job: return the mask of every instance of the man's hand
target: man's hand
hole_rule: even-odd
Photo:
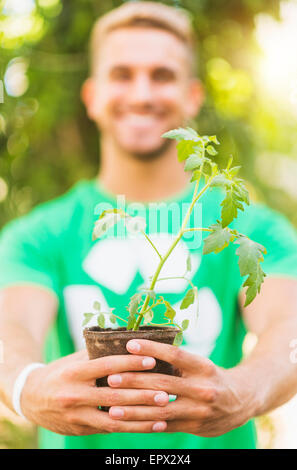
[[[21,405],[23,413],[28,419],[38,425],[60,434],[67,435],[82,435],[117,432],[134,432],[147,433],[166,430],[166,423],[162,420],[148,418],[144,420],[129,421],[123,422],[113,420],[107,412],[98,410],[98,406],[125,406],[130,405],[165,406],[169,400],[168,394],[151,390],[130,390],[126,389],[116,390],[106,387],[96,387],[94,379],[126,371],[140,371],[150,369],[155,366],[155,359],[149,357],[136,355],[109,356],[89,361],[85,350],[65,357],[51,363],[45,367],[34,370],[29,376],[25,384],[21,397]]]
[[[170,394],[177,395],[177,399],[161,408],[154,406],[114,406],[110,408],[109,415],[115,420],[122,420],[122,423],[137,422],[144,422],[148,420],[167,422],[166,432],[182,432],[209,437],[221,435],[245,423],[253,414],[253,399],[250,384],[245,383],[244,377],[239,377],[235,372],[237,368],[226,370],[218,367],[208,359],[184,351],[176,347],[147,340],[132,340],[127,343],[127,350],[131,353],[148,355],[170,363],[179,369],[181,377],[151,373],[129,372],[108,376],[108,384],[114,388],[148,390],[163,390]]]

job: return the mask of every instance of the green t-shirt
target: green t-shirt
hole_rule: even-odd
[[[95,180],[79,182],[63,196],[38,206],[27,215],[7,224],[0,235],[0,287],[21,283],[31,283],[45,286],[57,295],[59,302],[58,316],[48,336],[45,348],[45,362],[51,361],[85,347],[82,335],[83,312],[91,312],[94,301],[98,300],[104,308],[115,307],[115,312],[123,317],[127,316],[126,308],[130,297],[153,273],[159,258],[144,237],[125,236],[120,224],[114,237],[108,232],[103,238],[93,242],[91,236],[95,221],[102,210],[119,205],[123,206],[123,199],[117,201],[114,195],[107,193]],[[199,318],[195,320],[194,305],[186,311],[179,309],[180,302],[189,286],[183,279],[160,281],[157,285],[157,292],[164,296],[177,310],[177,319],[191,318],[190,327],[186,332],[183,347],[190,352],[207,356],[218,365],[227,368],[235,366],[242,358],[242,342],[246,332],[238,307],[238,295],[242,283],[233,244],[218,254],[210,254],[202,257],[202,244],[198,232],[191,232],[191,237],[182,240],[162,272],[162,277],[184,275],[187,257],[191,253],[192,267],[189,277],[199,290]],[[218,437],[206,438],[184,433],[130,434],[101,434],[79,437],[58,435],[43,428],[39,428],[39,444],[41,448],[103,448],[108,449],[141,448],[147,449],[240,448],[253,448],[257,445],[253,420],[243,426]],[[297,278],[297,239],[296,232],[284,217],[262,205],[252,205],[233,222],[233,227],[266,247],[268,252],[262,268],[267,274]],[[131,206],[126,201],[126,210],[146,217],[148,232],[161,252],[166,250],[191,200],[193,188],[190,184],[186,191],[161,203]],[[201,203],[194,212],[192,222],[208,227],[219,218],[222,193],[216,188],[203,196]]]

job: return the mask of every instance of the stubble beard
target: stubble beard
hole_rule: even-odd
[[[148,163],[158,159],[162,157],[168,149],[172,146],[173,142],[168,139],[164,139],[164,140],[159,147],[151,151],[145,152],[129,152],[129,156],[133,159],[142,162],[148,162]]]

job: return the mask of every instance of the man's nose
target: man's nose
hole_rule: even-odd
[[[150,104],[152,101],[153,93],[151,81],[147,75],[142,74],[134,77],[133,85],[131,91],[131,103],[135,105],[141,105]]]

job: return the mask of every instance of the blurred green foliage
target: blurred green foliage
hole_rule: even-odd
[[[31,3],[32,9],[25,18],[9,10],[6,0],[1,0],[0,37],[1,44],[0,75],[3,79],[11,61],[20,61],[28,81],[28,89],[19,97],[4,94],[4,103],[0,104],[0,227],[8,220],[26,212],[36,204],[61,194],[80,178],[95,176],[100,161],[97,131],[93,123],[88,120],[80,98],[80,87],[88,72],[88,39],[93,22],[99,16],[124,2],[117,0],[106,0],[102,3],[95,0],[39,0]],[[294,158],[294,135],[297,126],[285,109],[279,110],[258,90],[252,62],[259,52],[253,33],[255,15],[265,12],[278,17],[280,2],[275,0],[176,0],[163,3],[185,8],[191,12],[198,39],[199,61],[199,74],[205,86],[207,99],[195,123],[191,123],[200,133],[216,134],[222,143],[220,154],[224,164],[232,153],[236,164],[242,164],[242,175],[250,182],[253,195],[285,213],[296,224],[296,200],[282,187],[275,187],[267,177],[259,177],[257,169],[260,154],[267,151],[276,155],[280,152]]]
[[[37,448],[37,438],[35,428],[22,427],[14,423],[8,419],[0,419],[0,449],[33,449]]]

